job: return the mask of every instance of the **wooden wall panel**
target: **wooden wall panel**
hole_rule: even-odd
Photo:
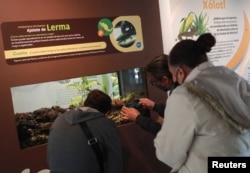
[[[14,0],[2,0],[0,3],[0,24],[4,22],[52,20],[65,19],[84,18],[135,15],[139,15],[141,18],[144,47],[144,51],[125,53],[121,53],[72,58],[50,61],[46,61],[11,65],[7,64],[4,55],[3,39],[1,29],[0,38],[0,94],[1,92],[0,101],[0,135],[1,139],[0,148],[0,172],[9,173],[17,173],[26,168],[30,168],[34,173],[42,169],[47,168],[46,155],[47,144],[20,150],[17,135],[15,119],[10,90],[11,87],[29,84],[45,82],[76,77],[110,72],[137,67],[142,67],[153,57],[163,52],[161,31],[158,1],[148,0],[129,0],[123,1],[105,0],[107,1],[99,0],[46,0],[40,1],[28,0],[24,1]],[[148,93],[150,97],[156,100],[162,100],[162,98],[154,88],[148,85]],[[127,165],[127,168],[131,169],[126,172],[133,172],[131,166]],[[152,144],[148,147],[152,150],[154,146]],[[152,140],[152,135],[147,138]],[[123,129],[121,133],[126,133]],[[34,99],[38,99],[34,95]],[[140,169],[135,172],[140,172]]]

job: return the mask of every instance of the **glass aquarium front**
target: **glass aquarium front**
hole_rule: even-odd
[[[145,116],[149,116],[149,110],[137,107],[136,102],[137,99],[143,97],[147,97],[147,90],[145,69],[141,68],[132,69],[108,73],[89,76],[84,76],[68,79],[60,80],[14,87],[11,88],[11,92],[14,111],[18,136],[21,149],[47,143],[50,127],[56,118],[66,111],[81,106],[89,92],[94,89],[99,89],[108,94],[112,99],[112,110],[107,117],[114,121],[117,125],[117,126],[130,123],[128,120],[122,119],[120,112],[121,107],[125,104],[128,106],[136,108]]]

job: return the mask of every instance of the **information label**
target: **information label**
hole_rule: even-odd
[[[59,59],[60,58],[67,58],[80,57],[100,54],[119,53],[123,53],[143,50],[143,42],[140,16],[119,16],[121,17],[103,18],[71,19],[58,20],[36,21],[6,22],[1,25],[3,40],[5,60],[10,64],[25,63],[35,61]]]

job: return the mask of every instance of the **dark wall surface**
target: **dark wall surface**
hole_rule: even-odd
[[[66,19],[123,16],[132,15],[136,15],[140,16],[141,20],[144,47],[143,51],[124,53],[119,53],[70,58],[19,64],[8,64],[5,58],[2,31],[0,29],[0,94],[1,92],[0,101],[0,135],[1,139],[0,148],[0,172],[5,173],[18,173],[26,168],[30,168],[32,172],[36,172],[42,169],[48,168],[46,161],[46,154],[47,144],[21,150],[19,145],[10,88],[17,86],[51,81],[76,77],[105,73],[137,67],[142,67],[155,56],[163,52],[159,11],[159,6],[158,1],[148,0],[125,0],[127,1],[101,0],[46,0],[40,1],[28,0],[24,1],[14,0],[2,0],[0,3],[0,25],[4,22],[31,21]],[[132,173],[135,172],[140,173],[153,172],[166,172],[169,168],[161,164],[154,156],[153,137],[133,124],[133,129],[136,131],[137,137],[129,136],[132,131],[121,129],[123,143],[131,143],[135,142],[132,147],[135,152],[138,142],[147,141],[143,146],[144,154],[133,156],[130,155],[125,162],[126,172]],[[148,96],[155,100],[164,100],[157,90],[148,85]],[[132,138],[138,140],[137,142],[130,139]],[[137,161],[140,167],[135,166]],[[33,99],[39,99],[35,95]],[[138,151],[140,154],[140,147]]]

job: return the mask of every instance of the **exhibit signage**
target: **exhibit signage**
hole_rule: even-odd
[[[165,40],[164,52],[169,52],[173,46],[179,41],[185,39],[191,39],[196,40],[201,34],[209,32],[215,36],[216,40],[216,44],[208,54],[209,60],[215,65],[221,65],[226,66],[245,78],[250,84],[250,48],[249,44],[250,38],[249,11],[249,1],[242,1],[240,2],[236,0],[205,0],[201,1],[193,0],[176,0],[174,1],[163,1],[165,5],[162,5],[162,26],[164,26],[163,30],[166,31],[163,35],[163,40]]]
[[[50,60],[64,58],[80,57],[100,54],[119,53],[123,53],[143,50],[143,42],[140,16],[119,16],[121,17],[103,18],[70,19],[56,20],[34,21],[5,22],[1,24],[2,33],[3,37],[4,53],[6,61],[10,64],[23,63],[27,63],[35,61]]]

